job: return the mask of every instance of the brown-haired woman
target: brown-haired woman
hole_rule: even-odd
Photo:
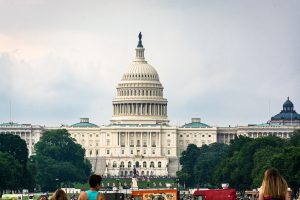
[[[50,199],[51,200],[68,200],[67,196],[64,190],[60,189],[57,189],[53,195]]]
[[[271,169],[266,170],[264,174],[264,179],[263,177],[262,185],[259,192],[259,200],[289,200],[288,190],[288,186],[286,181],[280,174],[277,169],[273,168],[269,168]]]

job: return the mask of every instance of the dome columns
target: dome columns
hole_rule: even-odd
[[[167,115],[167,104],[165,103],[115,103],[117,104],[113,104],[113,110],[114,116],[128,115],[137,116],[162,116],[166,117]]]

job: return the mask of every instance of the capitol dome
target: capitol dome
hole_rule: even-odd
[[[113,101],[113,114],[111,122],[114,124],[159,124],[168,122],[167,115],[167,100],[163,96],[163,87],[159,79],[159,76],[155,68],[152,66],[145,60],[144,53],[145,50],[142,44],[142,36],[140,32],[139,37],[139,42],[136,49],[136,56],[135,60],[131,63],[123,75],[121,80],[117,87],[117,97]]]
[[[140,61],[136,62],[134,61],[128,68],[126,72],[124,74],[122,78],[122,81],[142,80],[148,80],[155,81],[159,81],[159,77],[157,72],[154,67],[147,63],[146,61],[142,62]]]

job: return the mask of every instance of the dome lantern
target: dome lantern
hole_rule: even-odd
[[[144,54],[145,49],[142,44],[142,36],[141,31],[138,36],[139,40],[136,50],[136,59],[134,60],[139,61],[145,61]]]

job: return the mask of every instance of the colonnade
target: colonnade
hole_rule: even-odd
[[[166,116],[167,114],[167,104],[157,103],[121,103],[119,104],[113,104],[113,111],[114,115],[143,115]]]
[[[118,145],[116,146],[125,147],[133,146],[136,147],[157,147],[161,145],[161,133],[157,132],[118,132]],[[133,140],[133,144],[130,144],[130,140]],[[145,146],[144,141],[146,141],[146,145]],[[140,134],[139,135],[139,136],[136,135]]]

